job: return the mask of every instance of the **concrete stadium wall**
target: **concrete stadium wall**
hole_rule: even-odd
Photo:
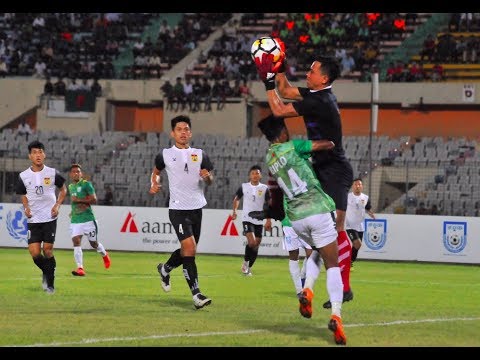
[[[480,106],[480,95],[478,89],[480,83],[457,83],[380,83],[379,87],[380,99],[380,104],[402,104],[406,110],[417,105],[422,97],[424,105],[441,105]],[[7,78],[0,81],[0,128],[4,127],[11,121],[39,104],[39,96],[43,90],[44,80],[25,78]],[[200,126],[195,126],[195,133],[216,134],[221,133],[230,136],[247,136],[247,108],[244,102],[237,104],[227,104],[223,111],[197,112],[191,115]],[[162,94],[160,90],[163,80],[100,80],[106,100],[119,101],[130,101],[142,104],[158,103],[162,101]],[[346,82],[340,80],[334,84],[334,90],[340,103],[370,104],[371,84]],[[44,114],[38,113],[39,126],[50,126],[49,129],[57,128],[68,133],[77,129],[72,119],[58,119],[54,121],[46,120]],[[259,103],[267,100],[262,82],[253,82],[251,91]],[[98,122],[106,118],[106,111],[102,114],[93,114],[88,127],[83,127],[87,133],[98,127]],[[163,121],[164,129],[168,129],[170,119],[179,113],[165,111]],[[468,100],[465,97],[466,86],[474,90]],[[305,82],[297,82],[296,85],[303,85]]]

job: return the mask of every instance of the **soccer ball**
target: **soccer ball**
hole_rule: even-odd
[[[255,61],[255,58],[258,58],[261,63],[263,53],[272,54],[274,55],[273,62],[277,61],[281,58],[282,49],[280,45],[275,38],[271,37],[261,37],[253,42],[251,49],[252,60]]]

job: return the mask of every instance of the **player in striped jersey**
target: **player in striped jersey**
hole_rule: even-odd
[[[173,252],[167,262],[158,264],[157,269],[160,275],[162,288],[166,292],[171,291],[170,278],[170,271],[183,264],[183,273],[192,294],[195,308],[199,309],[210,304],[212,300],[202,294],[199,287],[198,274],[195,259],[197,245],[200,238],[202,219],[202,209],[207,203],[204,194],[205,185],[211,185],[213,181],[213,165],[204,150],[192,147],[188,144],[192,136],[190,117],[180,115],[171,119],[171,135],[175,143],[172,147],[164,149],[156,156],[151,178],[150,194],[155,194],[159,192],[161,187],[160,178],[161,171],[165,169],[167,173],[169,186],[169,218],[180,242],[180,248]]]
[[[36,140],[28,144],[29,158],[32,164],[29,168],[20,173],[16,186],[16,193],[21,195],[21,199],[27,219],[28,225],[28,250],[34,262],[42,271],[42,287],[48,294],[52,294],[56,291],[54,286],[56,262],[53,252],[58,217],[60,206],[63,202],[67,193],[67,189],[65,183],[65,178],[54,168],[48,167],[43,163],[46,157],[44,144]],[[57,198],[57,189],[59,189]]]

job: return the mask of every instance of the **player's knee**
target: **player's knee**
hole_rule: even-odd
[[[361,239],[356,239],[352,241],[352,244],[355,249],[359,250],[362,244],[363,243],[359,240]]]

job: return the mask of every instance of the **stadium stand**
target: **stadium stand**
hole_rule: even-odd
[[[229,15],[182,14],[174,31],[175,43],[161,41],[160,32],[163,20],[160,14],[124,14],[118,17],[112,13],[104,16],[100,14],[80,14],[70,16],[71,25],[64,23],[53,14],[47,14],[44,21],[55,26],[59,43],[52,44],[46,40],[47,34],[41,27],[41,20],[31,14],[15,15],[0,14],[0,48],[17,47],[26,51],[25,62],[12,63],[9,70],[9,76],[30,76],[34,74],[36,55],[48,59],[51,44],[54,55],[47,67],[53,76],[80,76],[81,62],[66,56],[74,49],[79,59],[87,61],[93,74],[105,78],[116,76],[125,79],[157,79],[169,72],[190,53],[195,44],[208,40],[211,34],[228,24],[218,39],[212,39],[212,46],[205,48],[198,59],[184,67],[182,80],[194,78],[216,78],[232,85],[238,80],[256,81],[256,72],[249,57],[250,44],[257,36],[276,33],[285,35],[291,21],[296,23],[295,39],[312,33],[319,28],[338,28],[339,32],[321,34],[325,37],[308,42],[300,49],[286,36],[287,48],[300,55],[288,60],[297,69],[291,76],[303,77],[314,52],[320,49],[332,52],[338,48],[355,54],[355,66],[343,79],[351,81],[367,81],[372,65],[385,69],[390,61],[417,61],[423,41],[430,32],[438,38],[444,34],[450,20],[450,14],[358,14],[296,14],[281,13],[246,14],[236,23]],[[375,202],[377,212],[415,213],[421,202],[429,209],[435,206],[442,215],[478,216],[480,201],[477,141],[466,139],[425,138],[413,139],[408,137],[391,138],[384,136],[375,137],[370,148],[367,136],[345,136],[345,149],[357,176],[371,175],[382,185],[370,195]],[[154,157],[159,148],[171,145],[168,133],[109,131],[73,136],[61,131],[50,132],[39,129],[33,135],[52,149],[48,159],[65,171],[72,161],[89,164],[85,172],[92,178],[101,199],[107,186],[114,188],[116,206],[164,206],[168,193],[153,197],[142,187],[151,171]],[[261,137],[246,138],[196,134],[192,144],[205,149],[215,161],[216,188],[207,190],[208,208],[230,208],[233,194],[253,163],[262,164],[267,142]],[[17,136],[11,128],[5,127],[0,133],[0,164],[15,159],[18,163],[27,158],[24,139]],[[442,62],[445,72],[445,80],[477,79],[480,69],[475,61],[457,62]],[[13,199],[12,184],[16,171],[6,171],[2,177],[2,201]],[[479,33],[463,31],[450,33],[454,39],[473,36],[475,41]],[[115,72],[102,70],[94,64],[111,62]],[[225,96],[225,103],[244,101],[240,96]],[[428,78],[434,63],[422,63]],[[224,71],[213,72],[218,59],[223,63]],[[155,52],[161,61],[152,60],[154,72],[148,62]],[[401,28],[394,28],[395,19],[405,21]],[[178,49],[179,43],[189,44],[190,48]],[[31,34],[31,42],[27,43],[24,32]],[[239,57],[225,55],[229,50],[233,54],[240,52]],[[166,53],[167,48],[177,50],[174,54]],[[137,58],[144,55],[148,58],[139,62]],[[369,51],[368,44],[375,44]]]

